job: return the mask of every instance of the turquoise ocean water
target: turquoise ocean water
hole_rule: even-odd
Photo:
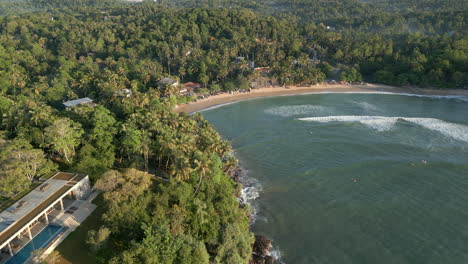
[[[331,263],[394,264],[468,263],[468,99],[451,97],[425,97],[379,94],[315,94],[249,100],[205,111],[203,115],[215,126],[222,136],[232,142],[237,156],[250,177],[259,182],[246,191],[257,212],[253,232],[264,234],[273,239],[274,254],[280,255],[283,262],[288,264]]]

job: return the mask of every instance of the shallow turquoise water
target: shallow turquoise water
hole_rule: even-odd
[[[374,94],[317,94],[259,99],[241,102],[202,112],[225,138],[231,141],[242,164],[249,172],[249,176],[259,180],[263,188],[259,197],[254,203],[258,210],[257,220],[253,227],[254,231],[269,236],[280,251],[284,262],[290,264],[321,263],[468,263],[468,102],[461,99]]]

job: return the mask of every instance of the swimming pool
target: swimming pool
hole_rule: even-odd
[[[15,255],[5,263],[8,264],[22,264],[30,258],[33,251],[39,249],[44,248],[52,242],[62,231],[66,229],[66,227],[49,225],[35,237],[24,247]]]

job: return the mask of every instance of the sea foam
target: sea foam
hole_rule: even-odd
[[[367,102],[353,101],[352,103],[356,104],[358,106],[364,110],[364,111],[369,112],[380,112],[380,109],[375,105]]]
[[[243,188],[241,191],[240,203],[249,205],[252,210],[251,221],[252,226],[258,218],[257,212],[257,208],[255,202],[256,199],[259,198],[263,188],[260,182],[256,179],[248,176],[248,171],[243,167],[241,171],[242,173],[239,181],[243,184]],[[269,255],[273,257],[279,264],[285,264],[281,259],[281,252],[277,247],[273,246],[269,253]]]
[[[279,249],[274,246],[272,246],[272,248],[269,252],[269,256],[273,257],[276,261],[277,263],[281,264],[285,264],[285,262],[283,262],[281,256],[282,258],[281,251]]]
[[[248,172],[246,169],[242,168],[241,172],[241,176],[239,180],[243,186],[239,200],[240,204],[247,204],[252,210],[251,220],[251,224],[254,224],[257,219],[257,208],[254,202],[260,195],[263,189],[262,185],[257,179],[248,177]]]
[[[326,112],[330,113],[331,109],[327,107],[316,105],[294,105],[292,106],[284,106],[266,109],[265,113],[273,115],[285,117],[289,117],[298,115],[311,114],[318,114]]]
[[[430,130],[439,132],[439,133],[457,140],[468,142],[468,126],[444,121],[439,119],[431,118],[422,118],[400,117],[369,116],[326,116],[324,117],[317,117],[299,118],[298,120],[304,121],[325,123],[332,122],[358,122],[371,128],[380,131],[385,131],[393,129],[398,121],[401,120],[416,124]]]

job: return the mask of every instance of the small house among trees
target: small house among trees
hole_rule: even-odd
[[[254,68],[255,73],[256,72],[265,73],[269,73],[271,72],[271,68],[269,67],[258,67]]]
[[[179,83],[178,81],[171,78],[163,78],[157,83],[158,87],[176,86],[180,84]]]
[[[119,90],[114,93],[116,95],[114,96],[122,97],[126,97],[128,98],[132,96],[133,94],[132,90],[128,89],[124,88],[126,89],[123,89]]]
[[[87,97],[83,98],[82,98],[74,100],[67,101],[63,103],[64,106],[68,108],[83,104],[89,104],[93,102],[93,100]]]

